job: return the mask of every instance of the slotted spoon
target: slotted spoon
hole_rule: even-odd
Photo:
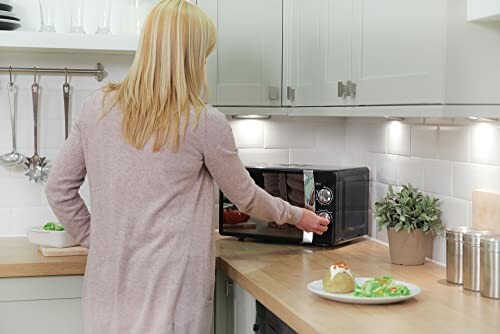
[[[40,157],[38,153],[38,112],[39,90],[39,86],[36,80],[36,73],[35,75],[35,81],[32,86],[33,113],[34,119],[34,155],[30,158],[27,159],[26,165],[27,169],[26,176],[28,176],[30,180],[36,183],[42,182],[47,178],[48,174],[48,169],[47,164],[48,162],[45,157]]]

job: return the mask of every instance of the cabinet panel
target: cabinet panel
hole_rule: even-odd
[[[398,104],[441,103],[443,98],[444,42],[446,0],[380,0],[376,1],[364,0],[358,0],[359,11],[356,9],[359,31],[355,48],[357,65],[356,74],[358,86],[357,104]]]
[[[216,63],[208,66],[216,66],[216,77],[211,80],[212,91],[216,91],[216,104],[222,106],[281,106],[282,54],[282,0],[199,0],[198,3],[200,7],[211,14],[217,24],[218,32],[217,58]]]
[[[285,87],[290,86],[295,88],[295,98],[291,105],[298,106],[332,106],[350,104],[350,100],[337,96],[337,85],[339,81],[346,81],[351,79],[352,61],[352,31],[354,6],[352,1],[334,0],[318,0],[313,2],[298,0],[290,0],[285,2],[285,72],[286,81]]]
[[[0,302],[0,333],[24,333],[55,334],[78,334],[83,333],[82,310],[82,300],[78,298],[76,299],[64,299],[44,300],[22,301]]]
[[[254,334],[253,327],[256,322],[256,299],[236,283],[234,283],[234,334]]]

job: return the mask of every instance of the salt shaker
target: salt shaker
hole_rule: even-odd
[[[446,231],[446,271],[447,281],[454,284],[463,284],[463,234],[471,230],[470,228],[466,227],[456,227],[454,228],[448,228]]]

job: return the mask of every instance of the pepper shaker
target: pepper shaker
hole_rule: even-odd
[[[491,236],[494,234],[487,231],[481,231],[471,230],[463,234],[463,285],[465,289],[478,292],[480,289],[480,241],[482,237]]]
[[[500,234],[495,236],[485,236],[481,238],[480,245],[481,252],[480,271],[481,272],[480,287],[481,295],[489,298],[500,299]]]

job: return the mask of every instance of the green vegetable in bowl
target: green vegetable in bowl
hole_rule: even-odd
[[[393,297],[408,296],[410,295],[410,291],[407,286],[400,284],[396,284],[392,278],[388,276],[384,276],[383,278],[376,278],[367,280],[362,286],[356,285],[354,296],[359,297],[373,298],[376,297]]]
[[[47,222],[43,227],[44,230],[49,231],[64,231],[64,226],[58,223],[52,222]]]

